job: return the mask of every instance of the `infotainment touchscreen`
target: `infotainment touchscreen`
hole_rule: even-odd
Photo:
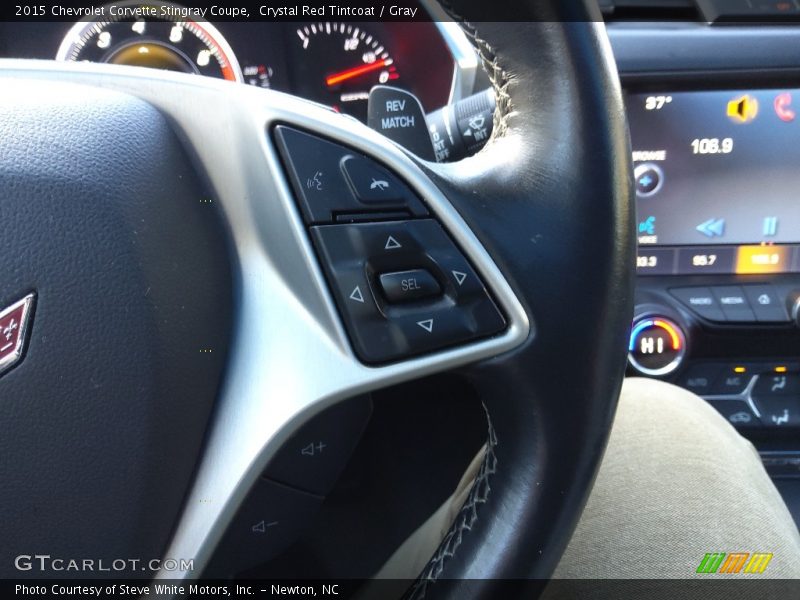
[[[626,99],[631,131],[635,176],[639,252],[637,268],[638,274],[753,273],[800,272],[800,90],[778,89],[629,94]]]

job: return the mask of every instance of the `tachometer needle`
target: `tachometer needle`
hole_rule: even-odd
[[[329,76],[326,79],[326,84],[330,87],[338,84],[342,82],[362,75],[382,68],[391,64],[392,60],[382,59],[372,63],[362,65],[339,72]]]

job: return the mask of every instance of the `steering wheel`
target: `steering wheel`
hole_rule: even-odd
[[[199,77],[133,68],[10,61],[0,63],[4,92],[0,98],[0,300],[2,308],[33,294],[20,360],[0,377],[0,477],[4,490],[0,505],[3,577],[42,576],[14,567],[18,556],[43,551],[54,557],[193,557],[195,573],[205,565],[243,498],[284,442],[310,418],[345,398],[445,370],[456,370],[478,390],[490,421],[486,457],[465,507],[413,590],[415,597],[462,598],[489,594],[499,578],[546,578],[553,572],[582,510],[605,445],[622,380],[632,303],[634,245],[630,154],[620,89],[599,13],[591,1],[506,1],[525,22],[495,23],[477,0],[458,0],[446,5],[453,17],[478,15],[475,26],[462,23],[490,75],[497,99],[493,140],[477,155],[449,165],[422,161],[357,122],[314,104],[281,94]],[[272,135],[277,123],[327,139],[383,165],[413,191],[467,259],[504,316],[505,326],[498,334],[376,364],[365,364],[356,354]]]

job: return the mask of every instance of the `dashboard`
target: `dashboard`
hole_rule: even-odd
[[[368,92],[375,84],[385,84],[405,89],[419,98],[425,111],[430,112],[447,105],[453,89],[455,62],[441,24],[431,21],[407,22],[346,22],[336,21],[290,22],[195,21],[176,15],[163,15],[153,7],[153,15],[136,18],[109,15],[106,20],[76,22],[0,22],[0,58],[56,59],[66,61],[88,61],[160,68],[220,78],[243,84],[275,89],[321,103],[366,122]],[[174,3],[161,8],[177,8]]]
[[[797,121],[796,104],[800,99],[799,89],[705,91],[629,95],[627,105],[632,137],[637,202],[640,218],[638,222],[638,240],[641,250],[637,267],[640,274],[758,274],[800,272],[800,215],[793,200],[800,183],[800,174],[795,167],[800,161],[800,148],[797,144],[800,126]]]
[[[733,27],[703,23],[616,23],[607,26],[619,68],[629,119],[633,157],[638,247],[635,310],[629,341],[628,374],[665,380],[700,395],[756,447],[795,517],[800,523],[800,446],[797,435],[800,430],[800,212],[797,207],[800,124],[800,92],[796,85],[800,64],[800,30],[793,26],[738,23]]]
[[[800,30],[787,26],[711,26],[707,23],[619,22],[607,26],[622,82],[631,129],[638,240],[636,307],[629,343],[629,374],[665,379],[701,395],[759,448],[774,476],[800,476],[800,265],[800,217],[796,196],[800,187],[800,87]],[[196,22],[184,18],[145,18],[96,22],[0,22],[0,58],[84,60],[164,68],[230,80],[232,85],[253,85],[297,95],[366,121],[369,92],[377,83],[402,88],[417,97],[427,115],[490,86],[479,74],[463,75],[464,56],[456,56],[458,45],[442,22],[393,22],[313,21],[303,22]],[[436,128],[475,137],[492,118],[478,111],[451,123],[428,121],[437,160],[449,152],[436,147]],[[458,118],[454,110],[439,118]],[[478,108],[490,113],[494,103]]]

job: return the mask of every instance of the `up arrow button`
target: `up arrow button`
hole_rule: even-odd
[[[402,248],[402,246],[394,237],[390,235],[387,239],[384,249],[386,250],[390,250]]]
[[[352,300],[363,304],[365,301],[363,295],[361,291],[360,286],[356,286],[352,292],[349,297]]]

